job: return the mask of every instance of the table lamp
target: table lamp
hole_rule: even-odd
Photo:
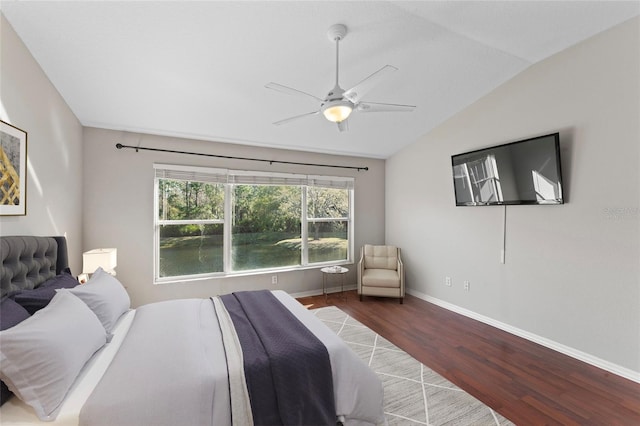
[[[117,265],[117,248],[98,248],[83,253],[83,273],[92,274],[98,267],[102,267],[104,271],[114,276],[117,274],[114,269]]]

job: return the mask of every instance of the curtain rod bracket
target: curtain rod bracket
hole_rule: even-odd
[[[309,166],[326,167],[335,168],[350,169],[358,171],[366,171],[370,170],[367,166],[363,167],[355,166],[344,166],[327,164],[307,163],[287,161],[269,160],[254,158],[240,157],[212,154],[164,149],[143,147],[139,146],[132,146],[124,145],[120,143],[116,143],[116,148],[119,149],[126,148],[133,149],[137,152],[141,150],[190,155],[202,156],[229,159],[263,162],[268,162],[271,166],[275,163],[284,164]]]

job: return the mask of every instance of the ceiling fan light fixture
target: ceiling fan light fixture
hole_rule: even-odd
[[[325,117],[328,121],[339,123],[347,119],[353,110],[353,106],[350,101],[338,100],[327,102],[322,108],[322,112]]]

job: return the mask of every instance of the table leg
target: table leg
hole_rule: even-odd
[[[323,293],[325,297],[325,303],[329,303],[327,301],[327,295],[326,284],[327,276],[328,274],[323,272]]]

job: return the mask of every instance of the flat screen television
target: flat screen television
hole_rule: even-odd
[[[452,163],[456,206],[522,205],[552,205],[564,203],[562,184],[561,164],[559,144],[559,133],[546,135],[455,155],[451,159]]]

